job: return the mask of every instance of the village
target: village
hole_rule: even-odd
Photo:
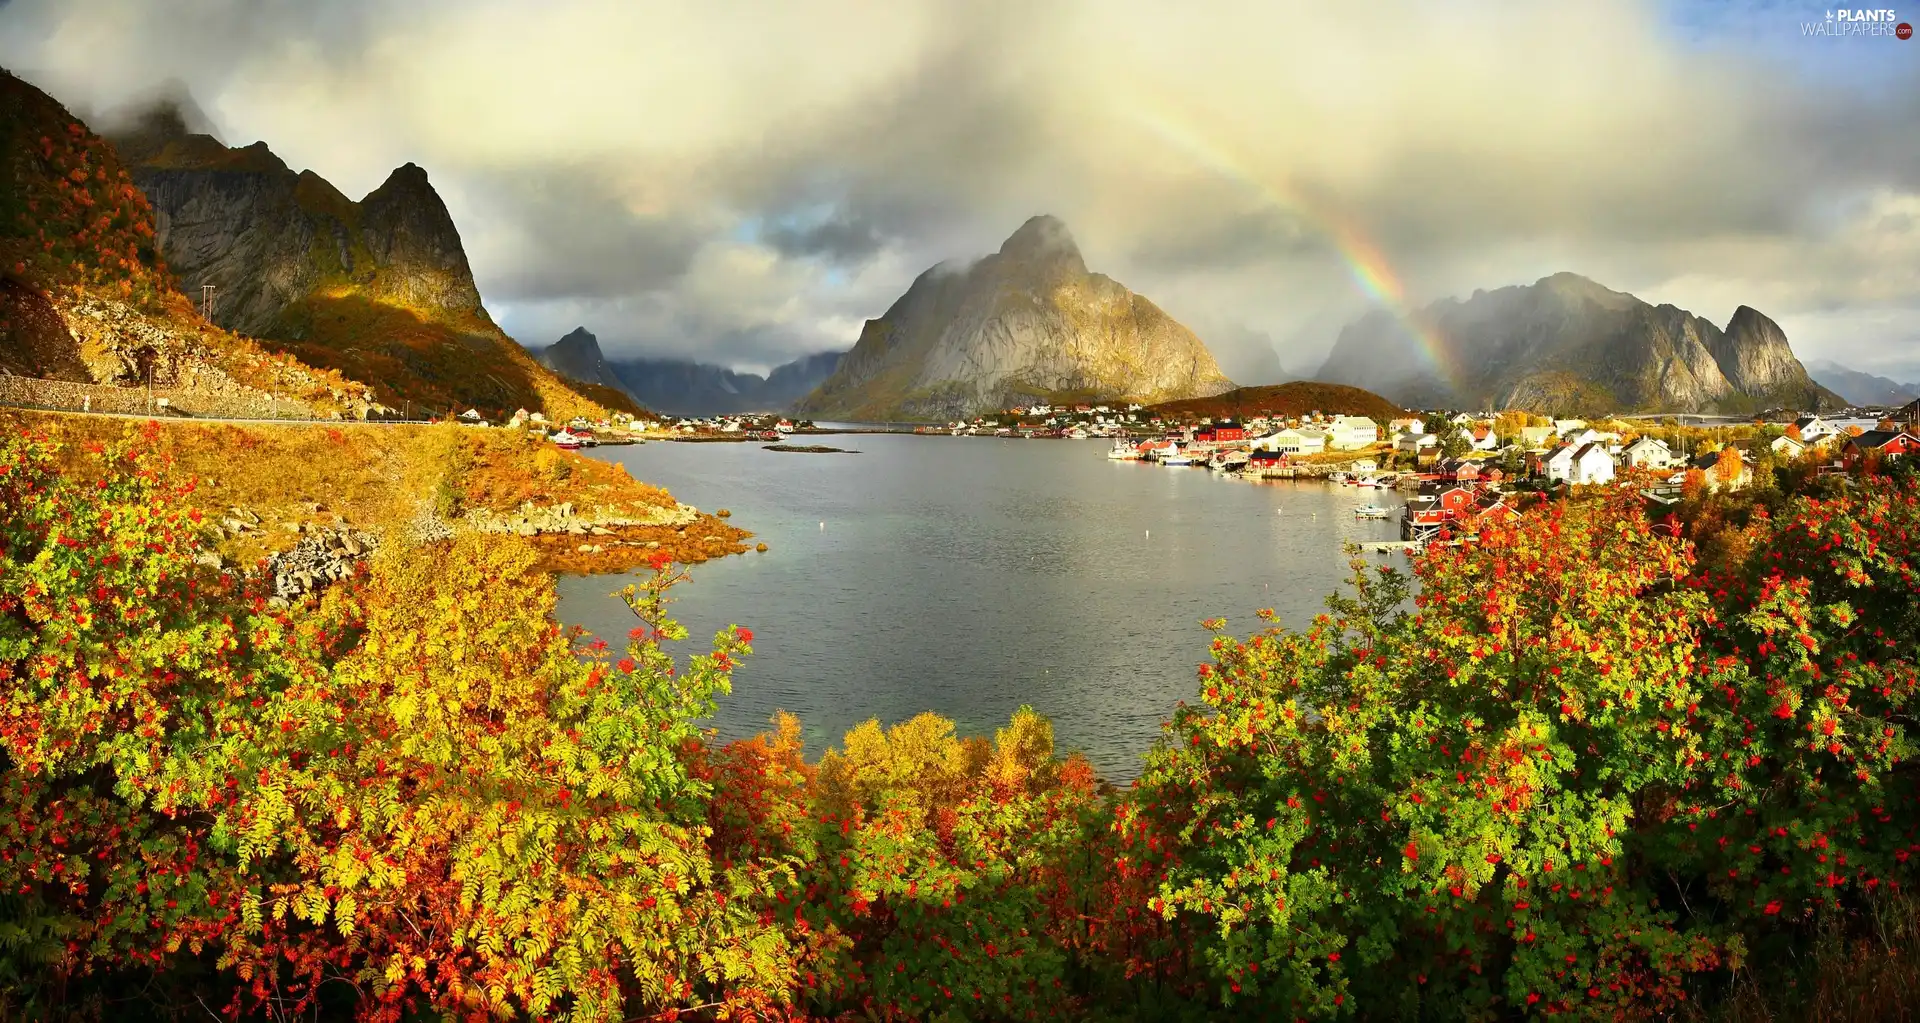
[[[1430,542],[1471,537],[1485,524],[1512,514],[1534,496],[1600,486],[1634,486],[1652,506],[1671,506],[1691,485],[1709,491],[1739,491],[1775,467],[1797,462],[1819,473],[1839,474],[1920,454],[1920,401],[1897,409],[1855,408],[1827,417],[1812,415],[1771,422],[1764,419],[1682,422],[1674,418],[1556,419],[1512,409],[1498,414],[1432,410],[1379,422],[1367,416],[1317,411],[1298,416],[1259,414],[1243,419],[1165,416],[1137,405],[1028,405],[963,421],[912,428],[913,434],[1011,439],[1110,439],[1107,459],[1169,467],[1193,467],[1243,481],[1309,481],[1405,494],[1398,509],[1370,503],[1354,510],[1363,519],[1398,519],[1400,542],[1390,545],[1416,549]],[[601,421],[550,422],[542,413],[521,410],[499,425],[470,410],[453,418],[469,427],[522,429],[566,449],[657,440],[778,442],[793,434],[840,432],[779,415],[641,418],[618,414]]]
[[[1673,505],[1691,485],[1709,491],[1738,491],[1781,464],[1799,463],[1816,472],[1840,474],[1920,453],[1920,401],[1899,409],[1852,409],[1835,416],[1686,425],[1674,420],[1548,418],[1514,410],[1495,415],[1440,411],[1379,422],[1364,416],[1315,412],[1299,417],[1257,416],[1242,420],[1205,418],[1180,424],[1130,408],[1076,406],[1058,411],[1042,406],[1011,410],[1000,420],[949,425],[953,436],[1111,438],[1108,459],[1173,467],[1199,467],[1242,481],[1313,480],[1340,485],[1408,493],[1398,515],[1402,545],[1472,536],[1485,524],[1512,514],[1532,495],[1611,485],[1635,487],[1654,506]],[[1390,519],[1395,510],[1371,503],[1354,510],[1360,517]]]

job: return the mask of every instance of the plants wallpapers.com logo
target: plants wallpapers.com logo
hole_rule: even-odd
[[[1915,28],[1899,18],[1899,13],[1881,7],[1880,10],[1830,10],[1821,21],[1801,21],[1801,36],[1825,36],[1829,38],[1858,38],[1862,36],[1890,36],[1894,38],[1912,38]]]
[[[1801,22],[1802,36],[1841,38],[1878,36],[1907,40],[1912,36],[1912,24],[1899,20],[1897,12],[1891,9],[1839,9],[1826,11],[1823,20]]]

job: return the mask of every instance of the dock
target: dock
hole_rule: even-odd
[[[1363,542],[1357,545],[1364,551],[1378,552],[1407,551],[1417,553],[1426,547],[1426,542],[1418,540],[1385,540]]]

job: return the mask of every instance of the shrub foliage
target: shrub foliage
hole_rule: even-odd
[[[201,526],[145,439],[62,460],[45,440],[16,435],[0,446],[0,1007],[48,1018],[107,1015],[113,992],[132,988],[178,1013],[613,1020],[644,1018],[1456,1018],[1665,1015],[1788,962],[1807,936],[1845,930],[1910,883],[1916,819],[1909,717],[1920,637],[1914,489],[1883,480],[1753,511],[1724,555],[1704,563],[1682,524],[1653,523],[1625,496],[1549,506],[1422,559],[1413,579],[1357,563],[1352,589],[1305,629],[1216,636],[1193,704],[1178,707],[1131,790],[1104,789],[1082,758],[1058,755],[1046,719],[1023,709],[992,737],[963,737],[937,716],[854,728],[835,749],[809,760],[790,717],[754,740],[720,744],[702,727],[753,637],[733,627],[682,661],[665,597],[679,576],[664,560],[626,592],[636,625],[620,650],[554,624],[552,586],[517,540],[459,537],[427,552],[389,547],[358,579],[292,606],[275,606],[249,578],[204,567]]]

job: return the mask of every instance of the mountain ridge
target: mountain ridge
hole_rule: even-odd
[[[1901,406],[1920,398],[1920,382],[1902,383],[1890,378],[1851,369],[1832,360],[1813,360],[1806,363],[1809,374],[1821,385],[1839,394],[1852,404],[1866,406]]]
[[[132,178],[155,209],[157,245],[189,288],[213,285],[213,320],[312,364],[328,367],[368,381],[387,404],[410,409],[459,411],[472,406],[499,415],[521,406],[564,417],[640,411],[621,390],[590,384],[570,384],[543,366],[501,330],[484,307],[456,225],[424,169],[410,161],[394,169],[380,185],[356,202],[312,170],[294,171],[263,142],[231,148],[212,135],[191,132],[179,111],[164,104],[133,118],[115,140],[131,165]]]
[[[645,404],[675,414],[695,416],[754,413],[786,413],[836,370],[845,352],[821,352],[774,367],[766,376],[737,372],[720,366],[683,359],[614,359],[611,364],[631,395]]]
[[[797,405],[798,412],[817,418],[851,420],[936,420],[973,414],[1030,400],[1125,399],[1147,403],[1220,393],[1233,387],[1200,339],[1149,301],[1102,274],[1090,273],[1064,222],[1042,214],[1025,221],[994,253],[969,263],[941,262],[922,273],[882,316],[867,321],[858,341],[829,378]]]
[[[207,323],[184,294],[157,241],[156,215],[112,143],[93,132],[53,97],[10,72],[0,68],[0,371],[12,376],[16,395],[55,394],[56,382],[125,388],[135,384],[167,389],[170,406],[191,413],[242,415],[284,411],[357,417],[384,412],[367,386],[340,373],[263,349],[254,341]]]
[[[1516,406],[1568,412],[1660,411],[1748,413],[1771,405],[1811,410],[1843,403],[1809,377],[1777,324],[1750,306],[1740,305],[1724,328],[1671,304],[1653,305],[1568,271],[1535,282],[1438,300],[1413,315],[1425,337],[1416,339],[1400,321],[1377,309],[1344,328],[1317,376],[1321,380],[1365,387],[1410,407]]]
[[[828,352],[805,356],[774,368],[767,376],[744,373],[690,359],[666,358],[607,359],[595,335],[581,325],[551,345],[534,351],[535,359],[568,379],[617,389],[645,407],[676,415],[697,416],[732,414],[783,413],[831,373],[844,353]]]

